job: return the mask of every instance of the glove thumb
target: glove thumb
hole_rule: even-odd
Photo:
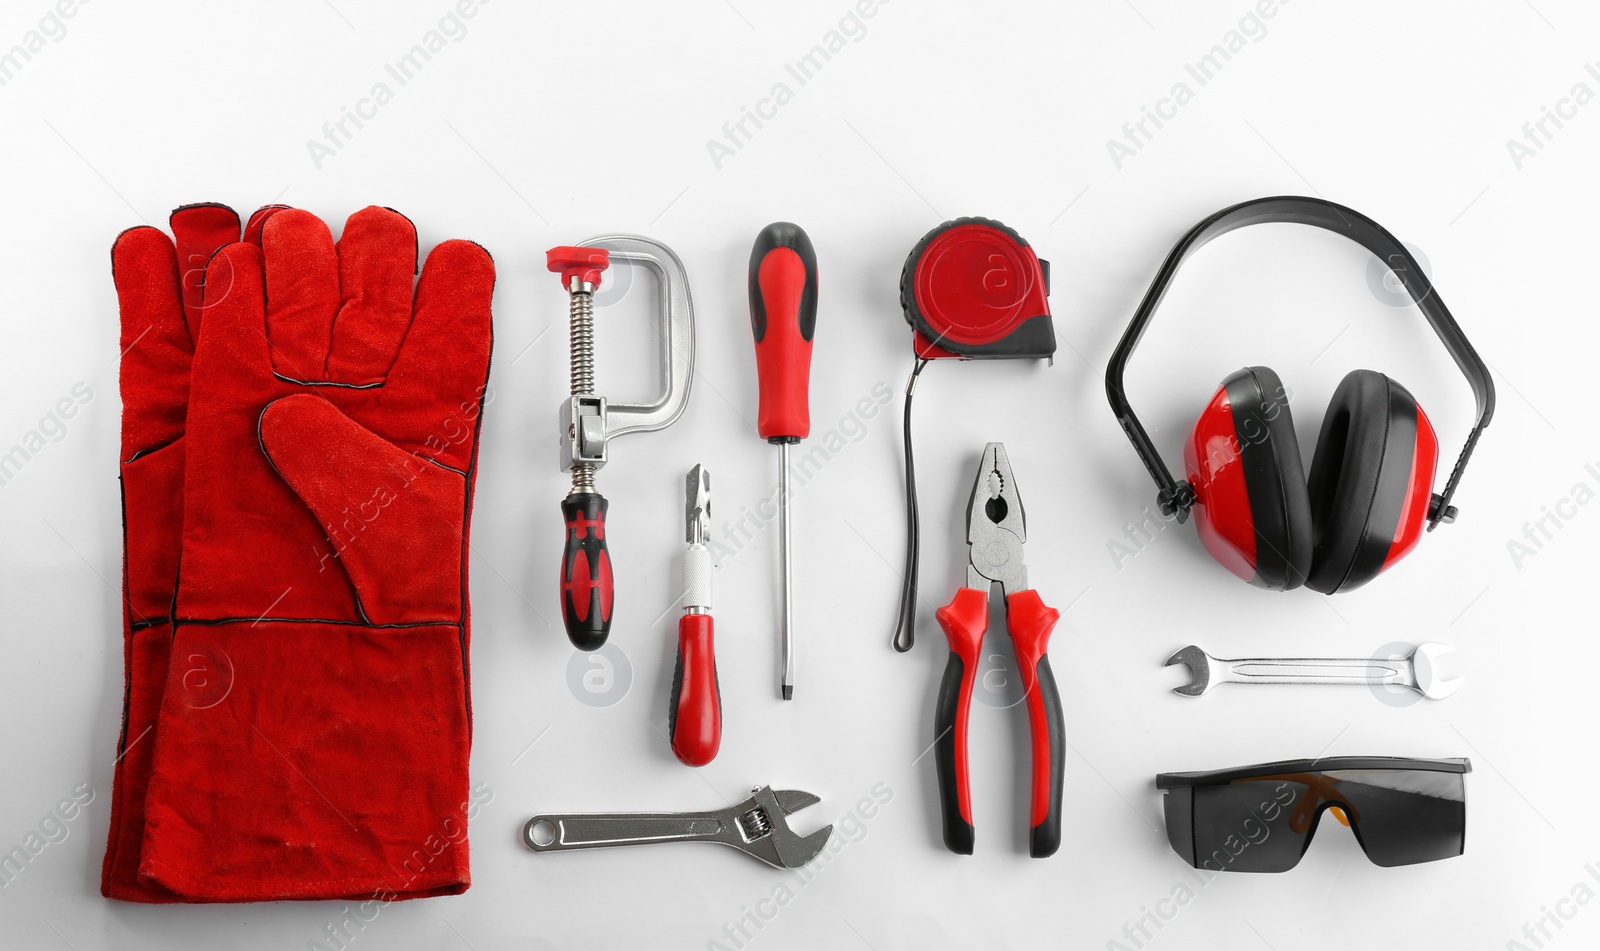
[[[263,410],[259,422],[259,441],[270,463],[321,523],[334,553],[354,586],[362,615],[372,624],[461,623],[463,538],[457,526],[464,523],[465,474],[404,451],[353,420],[319,395],[297,394],[274,401]]]

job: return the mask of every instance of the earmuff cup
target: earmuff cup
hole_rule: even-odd
[[[1348,373],[1333,394],[1320,431],[1309,473],[1308,494],[1315,545],[1307,587],[1327,595],[1365,585],[1414,544],[1423,519],[1437,453],[1431,429],[1408,390],[1383,374],[1365,369]],[[1416,466],[1426,465],[1425,479],[1417,479]],[[1396,539],[1412,539],[1397,550]],[[1423,485],[1419,503],[1414,483]]]
[[[1267,367],[1245,367],[1226,378],[1196,422],[1185,452],[1186,474],[1196,493],[1194,515],[1203,545],[1213,557],[1238,576],[1259,587],[1282,591],[1303,585],[1311,568],[1313,539],[1311,514],[1302,464],[1286,392],[1277,374]]]
[[[1274,590],[1290,590],[1306,583],[1313,561],[1313,522],[1301,457],[1286,390],[1276,372],[1266,367],[1248,367],[1231,374],[1223,383],[1231,406],[1255,535],[1255,575],[1252,584]]]

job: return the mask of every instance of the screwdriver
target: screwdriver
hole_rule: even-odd
[[[792,578],[789,507],[789,447],[809,435],[809,378],[817,302],[817,264],[811,241],[803,229],[791,222],[774,222],[758,233],[751,254],[748,278],[751,318],[757,361],[759,390],[758,435],[780,448],[779,491],[779,537],[782,584],[781,671],[780,686],[783,699],[792,700],[795,670],[793,639]]]
[[[710,475],[701,465],[696,464],[687,475],[685,489],[685,540],[687,544],[684,560],[685,613],[680,617],[678,649],[669,710],[669,733],[671,747],[679,760],[692,767],[704,766],[714,758],[720,746],[721,730],[720,692],[714,654],[714,627],[711,612],[711,579],[712,561],[708,544],[711,520]]]

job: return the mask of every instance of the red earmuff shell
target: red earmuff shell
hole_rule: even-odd
[[[1241,457],[1242,451],[1227,390],[1224,386],[1219,388],[1196,422],[1184,451],[1186,474],[1197,496],[1192,512],[1202,543],[1212,557],[1234,574],[1247,581],[1253,581],[1256,575],[1256,546],[1255,529]]]
[[[1416,547],[1424,531],[1432,498],[1432,487],[1438,464],[1438,440],[1430,421],[1419,404],[1416,408],[1416,434],[1411,469],[1411,478],[1396,527],[1394,537],[1380,571],[1386,570]]]

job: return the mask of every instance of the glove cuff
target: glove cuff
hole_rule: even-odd
[[[148,888],[171,893],[178,902],[356,898],[388,900],[464,892],[469,883],[467,825],[478,806],[469,787],[470,714],[466,680],[466,629],[450,624],[372,626],[316,621],[243,621],[176,626],[152,763],[138,878]]]

